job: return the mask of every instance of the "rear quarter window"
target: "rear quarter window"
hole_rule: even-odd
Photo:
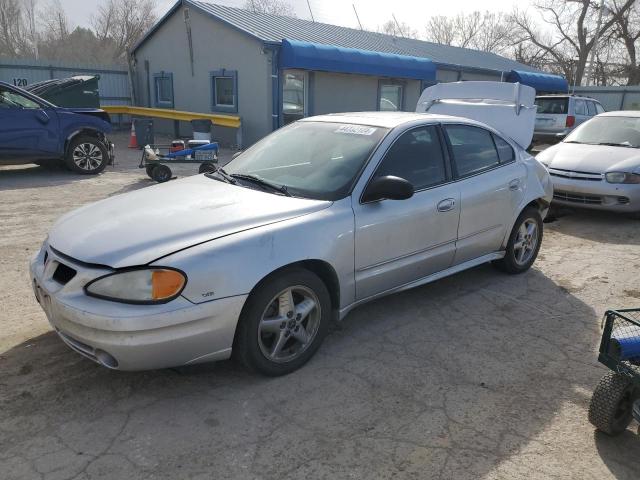
[[[585,115],[585,117],[588,113],[585,100],[577,99],[576,98],[574,108],[576,116],[577,115]]]
[[[510,144],[497,135],[493,135],[493,137],[498,153],[500,163],[502,164],[511,162],[515,160],[515,154],[513,149]]]

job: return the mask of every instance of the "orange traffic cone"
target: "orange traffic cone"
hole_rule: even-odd
[[[138,149],[139,147],[137,142],[137,138],[134,124],[132,121],[131,128],[130,140],[129,143],[128,148],[133,148]]]

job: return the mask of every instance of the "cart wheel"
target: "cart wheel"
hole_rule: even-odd
[[[145,168],[146,174],[151,178],[153,178],[153,170],[155,167],[155,165],[147,165]]]
[[[217,169],[216,165],[212,162],[203,162],[199,167],[199,174],[206,173],[215,172]]]
[[[156,182],[161,183],[168,181],[172,178],[172,171],[168,166],[164,165],[158,165],[153,168],[152,177]]]
[[[599,430],[609,435],[617,435],[625,431],[632,419],[633,389],[633,384],[632,379],[620,374],[614,372],[610,372],[603,376],[596,388],[591,400],[588,417],[590,422]]]

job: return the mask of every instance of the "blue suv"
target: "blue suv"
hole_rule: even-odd
[[[109,116],[104,110],[89,108],[65,108],[56,106],[39,97],[4,82],[0,82],[0,165],[10,165],[34,163],[44,166],[61,162],[72,171],[83,174],[98,174],[109,164],[113,164],[113,145],[106,136],[112,131]]]

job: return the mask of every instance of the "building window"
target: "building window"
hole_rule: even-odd
[[[238,113],[237,75],[237,71],[223,69],[211,72],[210,71],[211,86],[212,110],[221,112],[234,113]]]
[[[159,107],[174,108],[173,80],[172,73],[162,72],[154,74],[155,107]]]
[[[387,81],[380,81],[379,86],[378,98],[379,96],[378,107],[378,111],[399,111],[403,109],[403,94],[404,86],[399,83]]]
[[[307,98],[308,82],[306,72],[298,71],[285,71],[283,75],[283,97],[282,104],[283,122],[285,125],[305,117],[307,113]]]

